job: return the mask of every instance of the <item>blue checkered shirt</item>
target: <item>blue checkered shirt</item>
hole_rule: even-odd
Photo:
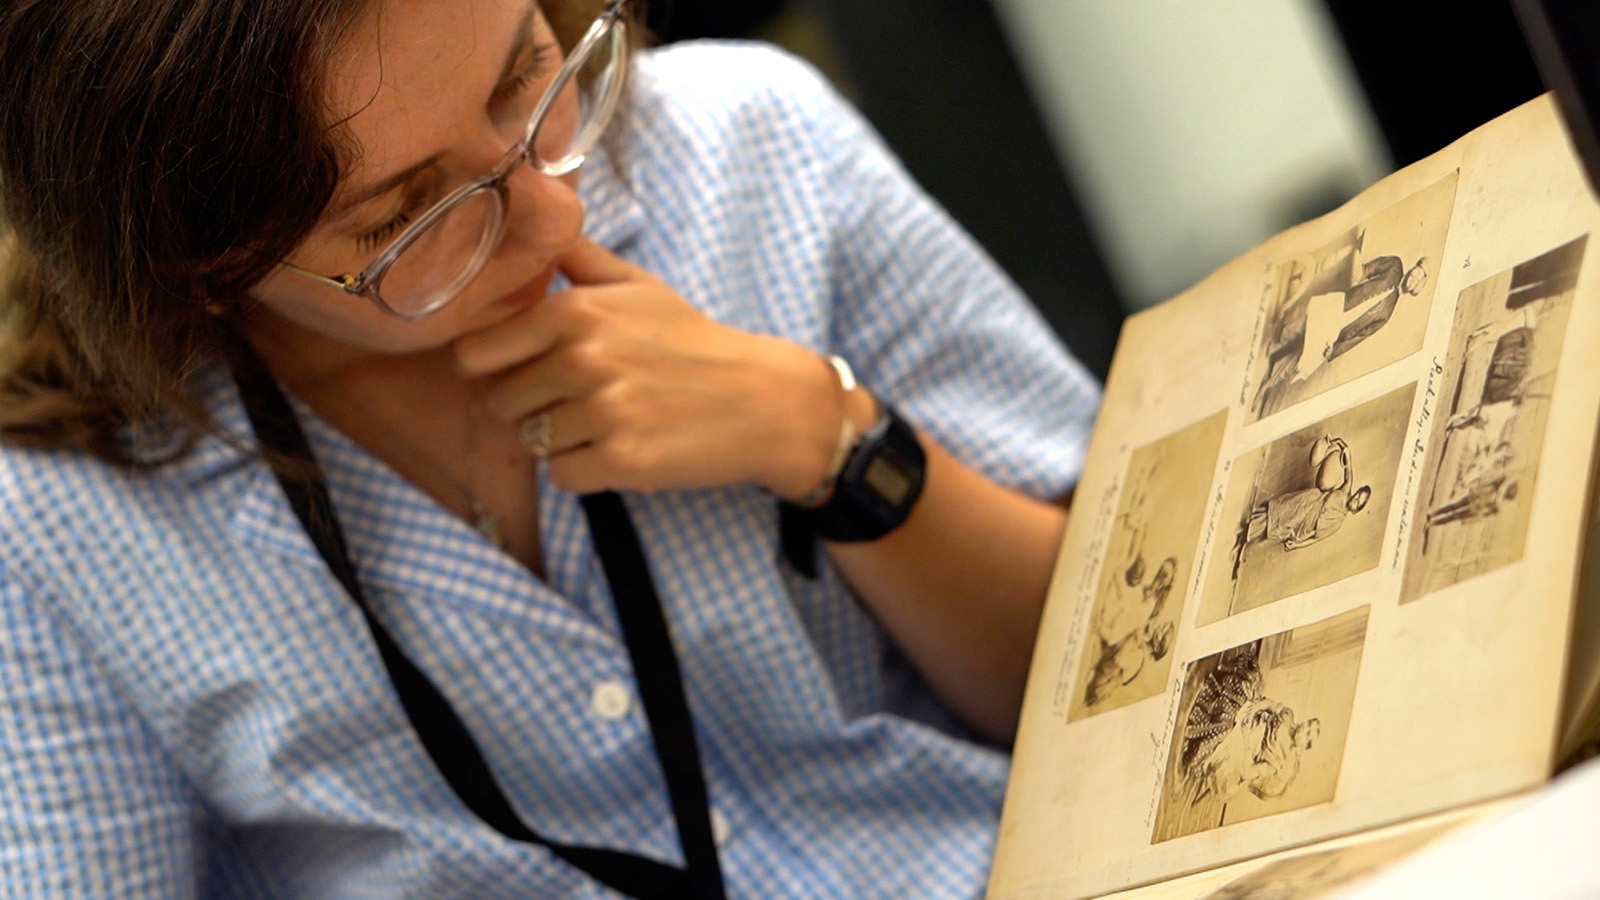
[[[73,453],[0,450],[0,896],[22,898],[537,898],[615,896],[540,848],[504,840],[456,801],[411,731],[357,608],[328,573],[264,465],[227,441],[210,437],[177,464],[128,474]],[[1042,497],[1071,487],[1085,451],[1098,391],[994,265],[908,179],[870,131],[810,70],[771,49],[703,44],[658,51],[639,60],[625,153],[592,161],[583,178],[591,234],[729,324],[846,356],[862,380],[956,454],[1000,482]],[[809,582],[780,563],[773,498],[748,486],[627,497],[677,642],[702,750],[730,897],[975,897],[983,891],[1008,765],[1006,754],[974,740],[940,706],[831,568]],[[681,862],[672,816],[608,593],[576,498],[543,483],[539,508],[548,575],[542,582],[349,439],[300,406],[364,584],[399,644],[442,687],[524,819],[551,839]],[[232,382],[213,371],[199,388],[224,433],[250,438]]]

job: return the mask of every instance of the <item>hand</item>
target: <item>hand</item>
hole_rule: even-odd
[[[491,415],[512,424],[548,412],[554,429],[549,469],[554,482],[568,491],[694,489],[752,481],[788,499],[803,496],[821,481],[835,447],[844,405],[838,379],[822,357],[786,340],[738,331],[711,320],[655,276],[624,261],[585,238],[558,260],[572,287],[544,297],[501,324],[457,340],[454,352],[466,373],[485,377],[484,406]]]

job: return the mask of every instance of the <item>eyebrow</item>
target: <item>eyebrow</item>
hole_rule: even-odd
[[[355,192],[341,201],[332,209],[334,217],[343,216],[366,202],[383,195],[408,182],[437,162],[443,153],[434,153],[428,157]],[[496,86],[504,84],[513,77],[518,60],[532,40],[533,20],[540,7],[537,2],[530,2],[518,24],[513,42],[508,51],[496,81]]]
[[[539,8],[538,2],[530,2],[519,22],[514,40],[506,56],[499,76],[496,82],[497,86],[510,80],[515,72],[517,62],[526,47],[532,42],[534,17]]]

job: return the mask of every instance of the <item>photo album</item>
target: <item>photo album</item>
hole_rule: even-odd
[[[1123,330],[1037,640],[989,890],[989,899],[1311,897],[1501,808],[1595,751],[1600,732],[1600,573],[1594,492],[1600,401],[1600,213],[1553,100],[1545,96],[1490,122],[1435,155],[1386,178],[1335,212],[1269,239],[1170,302],[1131,317]]]

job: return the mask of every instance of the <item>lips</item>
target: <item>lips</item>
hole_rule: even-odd
[[[491,308],[498,310],[524,308],[544,296],[548,291],[557,271],[557,265],[553,260],[550,265],[527,283],[491,303]]]

